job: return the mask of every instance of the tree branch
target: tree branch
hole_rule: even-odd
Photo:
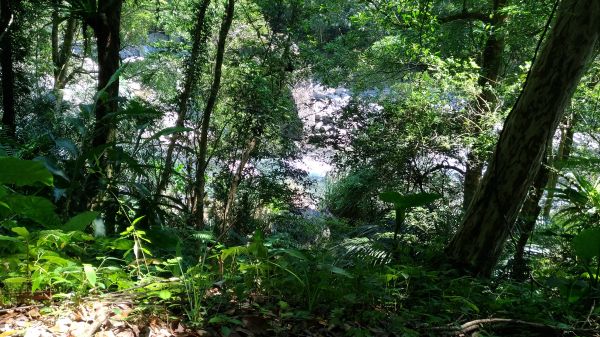
[[[457,166],[445,164],[439,164],[427,170],[422,174],[424,175],[428,175],[436,171],[443,170],[453,170],[464,176],[465,175],[465,171]]]

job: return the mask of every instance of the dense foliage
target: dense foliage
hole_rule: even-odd
[[[0,310],[34,303],[51,308],[63,300],[75,304],[112,295],[133,297],[140,312],[175,319],[214,336],[330,336],[436,336],[440,335],[599,336],[600,322],[600,172],[598,20],[584,20],[600,13],[595,0],[519,1],[368,0],[363,1],[221,0],[0,0],[1,124],[0,135]],[[524,121],[538,112],[551,117]]]

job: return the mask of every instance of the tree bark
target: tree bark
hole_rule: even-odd
[[[183,90],[179,98],[178,107],[178,116],[175,125],[177,127],[183,127],[186,119],[189,106],[189,101],[197,81],[199,70],[199,59],[201,51],[205,51],[205,45],[207,38],[205,20],[206,16],[206,12],[211,0],[203,0],[198,7],[195,24],[192,33],[193,41],[192,50],[186,66],[186,75]],[[178,140],[181,138],[179,133],[175,133],[171,138],[168,146],[165,158],[165,165],[157,183],[154,204],[156,204],[160,195],[165,189],[168,183],[173,170],[174,158],[174,150]]]
[[[120,64],[120,25],[123,0],[99,0],[96,13],[86,17],[86,23],[92,27],[96,38],[98,69],[98,75],[97,94],[95,110],[95,120],[91,143],[93,151],[98,153],[98,164],[92,163],[93,172],[88,179],[86,190],[88,207],[93,209],[96,204],[96,199],[102,192],[112,188],[108,185],[114,175],[113,168],[107,154],[107,148],[116,141],[116,123],[113,116],[118,110],[119,79],[118,72]],[[106,206],[107,235],[114,231],[114,219],[118,206],[114,203]]]
[[[0,0],[0,32],[2,36],[0,40],[0,64],[2,68],[2,97],[3,111],[2,118],[3,132],[6,136],[14,139],[16,136],[16,124],[15,93],[15,77],[13,65],[13,39],[11,23],[14,19],[14,14],[12,8],[12,0]]]
[[[61,108],[63,96],[63,90],[66,86],[70,77],[69,70],[69,64],[72,54],[72,48],[78,25],[77,20],[75,16],[71,16],[66,19],[66,25],[63,31],[62,45],[59,41],[60,39],[60,28],[62,20],[59,15],[59,0],[55,0],[53,4],[51,37],[53,72],[54,82],[53,87],[56,97],[55,108],[55,112],[59,112]]]
[[[481,135],[479,125],[483,117],[491,113],[497,100],[493,90],[497,83],[501,69],[503,53],[505,42],[504,34],[500,31],[507,18],[502,11],[508,4],[508,0],[493,0],[493,13],[491,21],[491,31],[484,48],[481,65],[482,70],[477,84],[481,87],[481,92],[476,99],[476,106],[474,115],[470,117],[470,122],[473,126],[469,130],[471,135],[477,138]],[[485,159],[472,148],[467,155],[467,161],[464,179],[463,200],[463,210],[467,209],[472,200],[480,181]]]
[[[52,27],[51,36],[54,83],[53,87],[55,91],[64,89],[67,83],[67,79],[69,75],[68,66],[72,53],[72,48],[76,31],[77,31],[77,19],[73,16],[68,17],[66,20],[66,25],[63,31],[62,45],[59,41],[60,39],[60,26],[62,21],[59,15],[59,11],[58,6],[61,1],[55,0],[52,16]]]
[[[557,18],[549,36],[531,70],[530,75],[520,96],[507,119],[486,173],[465,215],[460,228],[447,247],[447,256],[458,266],[469,273],[482,276],[490,276],[498,260],[505,242],[526,196],[529,188],[538,171],[544,151],[552,137],[591,57],[600,32],[600,3],[596,0],[566,0],[561,3]]]
[[[228,0],[225,15],[221,24],[217,46],[217,51],[213,79],[209,96],[203,113],[200,133],[200,137],[195,178],[196,178],[194,194],[193,217],[196,226],[200,228],[204,227],[204,198],[206,181],[205,176],[205,172],[208,165],[207,159],[208,141],[208,135],[211,115],[214,109],[220,87],[226,39],[232,24],[234,13],[235,0]]]
[[[100,147],[115,141],[116,135],[116,129],[113,118],[109,115],[118,111],[119,76],[112,77],[118,72],[120,60],[119,54],[120,46],[120,28],[121,12],[123,0],[104,0],[99,2],[98,7],[98,11],[91,24],[95,34],[96,40],[99,72],[97,89],[100,94],[98,98],[95,113],[96,118],[92,143],[93,147]]]

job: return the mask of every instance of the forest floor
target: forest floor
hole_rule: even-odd
[[[346,336],[354,330],[368,331],[367,336],[391,336],[382,329],[362,327],[357,323],[332,324],[323,318],[313,318],[299,319],[283,318],[275,313],[257,309],[256,307],[235,305],[219,308],[224,319],[211,321],[201,328],[189,326],[181,319],[176,318],[164,308],[161,312],[155,309],[149,310],[147,304],[136,304],[135,297],[124,296],[120,298],[91,298],[79,301],[78,305],[71,301],[62,303],[25,305],[6,309],[0,309],[0,337],[166,337],[170,336],[183,337],[226,337],[283,336]]]
[[[107,298],[89,298],[75,303],[34,304],[0,310],[0,337],[185,337],[238,337],[283,336],[329,337],[342,336],[405,336],[392,333],[383,328],[384,322],[372,322],[374,326],[382,326],[382,328],[362,326],[357,322],[333,323],[319,317],[300,319],[294,319],[282,317],[276,313],[256,309],[256,307],[235,305],[218,308],[222,313],[222,319],[210,320],[202,328],[189,326],[181,319],[174,318],[172,312],[168,312],[164,306],[159,312],[155,306],[151,311],[148,304],[136,303],[136,297],[123,296]],[[459,327],[448,326],[436,328],[428,328],[413,336],[482,336],[479,331],[484,325],[498,323],[507,324],[496,336],[581,336],[600,337],[600,332],[589,329],[581,329],[577,333],[546,325],[510,319],[483,319],[469,322]]]

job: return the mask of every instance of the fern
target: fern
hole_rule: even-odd
[[[351,237],[342,241],[336,248],[340,250],[341,255],[351,260],[365,260],[374,265],[383,265],[392,262],[394,247],[393,233],[388,226],[374,225],[365,225],[357,228],[351,233]]]
[[[5,156],[16,157],[18,153],[17,146],[16,142],[15,141],[12,137],[8,135],[7,131],[4,129],[0,129],[0,156]]]

